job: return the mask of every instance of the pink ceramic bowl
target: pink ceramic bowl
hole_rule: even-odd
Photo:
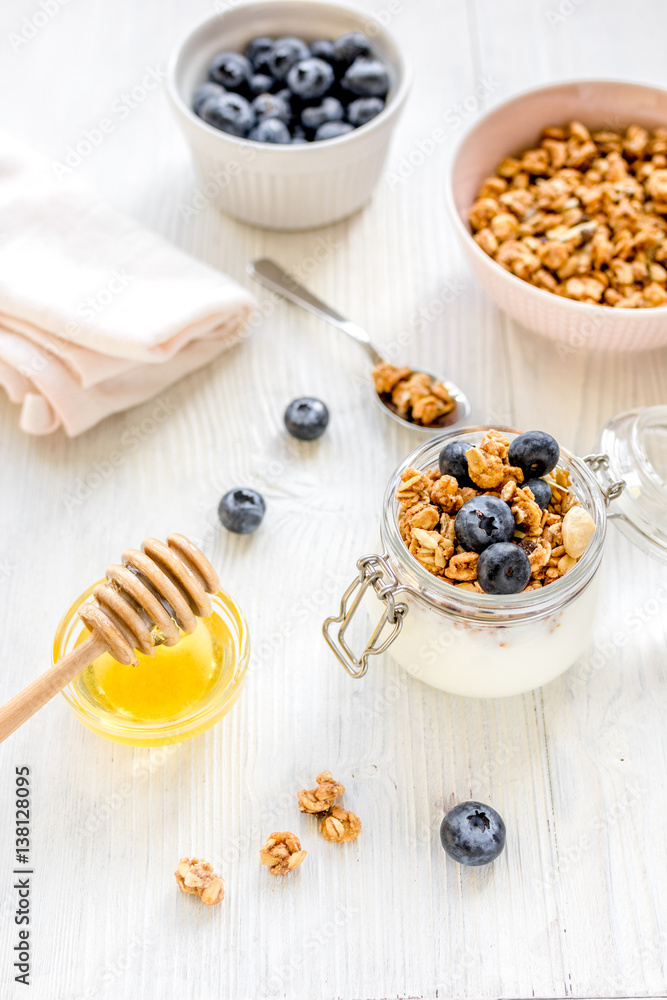
[[[473,272],[493,300],[515,320],[549,338],[562,342],[572,349],[627,351],[647,350],[667,345],[667,306],[629,310],[580,303],[540,289],[518,278],[497,264],[475,243],[470,231],[468,213],[482,180],[493,173],[503,157],[517,153],[536,144],[543,127],[578,120],[590,128],[623,128],[635,123],[648,128],[667,125],[667,91],[660,88],[621,81],[583,80],[550,85],[525,92],[497,106],[478,121],[463,138],[455,154],[447,192],[448,208],[466,258]]]

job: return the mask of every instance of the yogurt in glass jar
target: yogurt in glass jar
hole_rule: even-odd
[[[465,440],[476,447],[490,427],[460,428],[440,436],[412,452],[391,476],[385,493],[380,525],[381,553],[363,556],[357,563],[358,575],[341,599],[340,614],[327,619],[322,629],[329,645],[351,676],[360,677],[366,672],[370,658],[390,649],[390,654],[408,673],[432,686],[454,694],[476,697],[501,697],[523,693],[547,683],[566,671],[583,653],[592,639],[599,578],[609,517],[616,516],[628,522],[627,509],[608,515],[609,504],[623,494],[625,480],[613,477],[617,468],[627,471],[619,462],[614,434],[611,420],[601,437],[612,453],[579,458],[561,447],[558,467],[569,472],[571,489],[596,526],[584,554],[567,573],[543,587],[514,594],[494,595],[457,587],[428,571],[411,555],[401,535],[398,521],[400,509],[395,496],[403,473],[411,467],[423,472],[437,466],[440,451],[448,441]],[[378,622],[362,654],[356,655],[348,639],[348,627],[362,602],[368,608],[372,622]],[[667,408],[659,407],[622,416],[635,421],[655,435],[659,427],[667,435]],[[667,482],[663,482],[660,470],[653,470],[651,502],[662,481],[667,512]],[[519,433],[501,429],[510,441]]]

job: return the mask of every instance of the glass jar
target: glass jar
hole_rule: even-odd
[[[139,666],[119,664],[110,654],[104,654],[72,681],[62,692],[70,708],[81,722],[94,732],[112,741],[134,746],[157,746],[181,742],[198,735],[218,722],[236,703],[244,685],[250,650],[247,625],[238,607],[228,594],[221,590],[211,597],[212,614],[199,620],[195,632],[184,637],[173,647],[159,646],[154,657],[139,655]],[[73,603],[60,623],[54,639],[53,662],[57,662],[88,636],[89,632],[77,613],[82,604],[93,599],[94,584]]]
[[[358,575],[343,596],[339,614],[326,620],[322,632],[332,650],[352,677],[363,677],[370,658],[390,648],[392,657],[412,675],[430,685],[454,694],[476,697],[499,697],[523,693],[545,684],[567,670],[585,650],[591,640],[598,589],[598,573],[604,550],[607,521],[614,517],[653,554],[667,554],[667,407],[621,414],[605,426],[601,440],[609,452],[580,459],[561,447],[559,466],[569,470],[573,492],[595,521],[595,531],[584,553],[572,569],[546,587],[513,595],[491,595],[457,588],[428,572],[408,551],[398,527],[399,504],[395,497],[402,473],[410,467],[423,471],[437,466],[439,452],[448,441],[463,439],[477,445],[488,427],[460,428],[442,435],[412,452],[393,474],[385,492],[380,529],[382,555],[366,555],[357,562]],[[346,633],[361,602],[367,604],[373,620],[380,619],[360,656],[352,651]],[[607,508],[623,496],[624,508],[609,512]],[[511,440],[517,432],[500,428]]]

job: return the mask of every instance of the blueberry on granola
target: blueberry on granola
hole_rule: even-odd
[[[491,545],[482,552],[477,563],[477,579],[479,584],[487,594],[504,595],[519,593],[527,586],[531,576],[531,564],[523,548],[510,542],[502,542]]]
[[[511,465],[521,468],[525,478],[541,477],[554,469],[559,460],[560,450],[557,441],[550,435],[542,431],[535,430],[526,432],[514,438],[509,447],[508,458]]]
[[[509,543],[515,532],[515,520],[507,504],[497,496],[481,495],[466,502],[456,515],[454,527],[459,544],[468,551],[480,553],[495,543]]]
[[[506,826],[497,811],[489,806],[477,801],[470,801],[456,804],[443,818],[440,829],[440,836],[442,845],[447,854],[458,863],[473,866],[488,864],[496,859],[505,847],[506,837]]]
[[[546,509],[552,498],[552,493],[551,486],[544,479],[538,478],[534,478],[524,482],[522,485],[523,488],[529,488],[533,494],[536,502],[541,509]]]
[[[466,451],[473,447],[468,441],[453,441],[448,443],[442,448],[438,459],[441,475],[449,475],[457,479],[459,487],[475,487],[469,476],[468,463],[466,457]]]

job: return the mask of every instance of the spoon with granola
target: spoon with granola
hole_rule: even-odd
[[[259,259],[248,266],[249,273],[268,288],[321,318],[346,334],[363,348],[373,364],[372,378],[375,389],[374,397],[386,414],[395,420],[414,429],[429,433],[433,433],[466,421],[471,409],[468,399],[454,383],[440,379],[431,373],[404,366],[395,366],[384,359],[372,343],[366,331],[323,302],[299,283],[276,263],[268,259]]]

